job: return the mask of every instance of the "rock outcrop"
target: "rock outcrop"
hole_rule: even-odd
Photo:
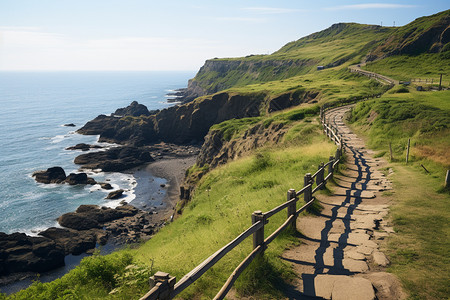
[[[23,233],[16,233],[8,234],[0,232],[0,276],[8,275],[8,274],[20,272],[37,272],[39,273],[51,270],[64,265],[64,250],[56,243],[52,240],[44,237],[30,237]]]
[[[63,168],[59,167],[51,167],[46,170],[34,172],[32,175],[35,179],[38,182],[47,184],[54,183],[62,183],[66,178],[66,174]]]
[[[220,130],[213,130],[209,132],[202,147],[197,159],[197,165],[200,166],[209,165],[210,168],[214,168],[219,165],[225,164],[227,161],[235,159],[253,150],[266,144],[274,144],[279,143],[287,130],[283,124],[284,123],[275,123],[270,125],[266,128],[263,123],[259,123],[244,132],[240,138],[229,140],[230,141],[224,139],[223,134]]]
[[[177,144],[185,144],[194,143],[202,141],[211,126],[217,123],[234,118],[254,117],[260,115],[260,108],[265,99],[265,94],[256,94],[243,96],[226,93],[219,93],[201,100],[195,101],[182,105],[175,106],[162,110],[155,115],[136,117],[126,117],[120,118],[112,116],[101,115],[89,122],[76,132],[81,134],[94,135],[100,135],[99,141],[116,143],[139,147],[162,141]]]
[[[75,158],[74,162],[87,169],[100,169],[106,172],[119,172],[150,162],[154,160],[147,148],[143,147],[140,148],[136,147],[130,147],[127,146],[123,147],[115,147],[105,151],[93,152],[82,154]]]
[[[122,117],[123,116],[132,116],[136,117],[141,116],[148,116],[156,113],[160,110],[149,111],[145,105],[141,104],[140,105],[137,101],[133,101],[130,105],[124,108],[121,108],[117,109],[113,115]]]
[[[86,184],[93,185],[97,183],[92,177],[88,177],[86,173],[70,173],[67,177],[63,168],[59,167],[52,167],[42,171],[38,171],[34,172],[32,176],[34,177],[36,181],[42,183],[46,184],[55,183],[67,183],[71,185]]]
[[[58,222],[61,226],[77,230],[88,230],[94,228],[102,228],[103,223],[129,216],[135,215],[139,210],[133,206],[127,205],[120,206],[114,209],[110,208],[102,207],[101,208],[95,205],[81,205],[76,211],[64,214],[58,218]]]
[[[66,150],[78,150],[87,151],[91,149],[98,149],[102,148],[101,146],[97,145],[91,145],[83,143],[80,143],[74,146],[68,147],[67,146]]]

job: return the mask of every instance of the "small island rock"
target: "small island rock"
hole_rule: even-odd
[[[36,181],[38,182],[47,184],[52,183],[59,183],[63,182],[66,178],[66,174],[62,167],[51,167],[44,171],[37,171],[32,174]]]
[[[110,192],[106,198],[107,199],[120,199],[118,198],[122,197],[124,190],[122,189],[121,189],[114,191]]]

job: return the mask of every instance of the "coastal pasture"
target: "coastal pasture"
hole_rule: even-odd
[[[267,211],[284,202],[288,189],[302,187],[304,173],[317,171],[318,164],[326,160],[335,149],[334,145],[323,139],[316,143],[299,147],[290,147],[278,149],[262,150],[256,154],[229,163],[210,172],[200,181],[192,200],[185,209],[181,217],[165,228],[151,240],[134,251],[134,255],[142,264],[153,265],[153,271],[160,270],[171,274],[179,279],[205,259],[230,241],[251,225],[250,214],[256,210]],[[290,268],[277,258],[288,245],[294,243],[293,235],[284,234],[268,247],[264,259],[254,264],[249,268],[255,270],[260,276],[254,277],[250,271],[246,271],[236,284],[237,290],[241,294],[280,296],[277,286],[282,280],[293,276]],[[237,247],[182,294],[183,299],[191,299],[201,295],[209,299],[215,295],[234,269],[252,250],[252,240],[249,239]],[[274,216],[266,226],[266,236],[284,222],[286,215],[281,213]]]
[[[368,146],[376,150],[384,150],[387,157],[389,153],[389,142],[392,146],[394,161],[405,161],[407,140],[411,138],[411,150],[410,161],[414,164],[422,163],[438,172],[442,172],[450,167],[450,159],[448,155],[450,130],[450,91],[432,92],[417,92],[410,89],[409,93],[399,93],[387,95],[381,98],[360,103],[355,106],[350,121],[356,126],[355,130],[360,134],[368,136]],[[424,159],[428,161],[421,162]]]
[[[428,54],[428,53],[415,56],[402,55],[400,56],[392,56],[370,63],[363,67],[366,70],[381,74],[402,81],[410,81],[413,79],[421,79],[425,81],[426,78],[429,82],[433,79],[433,86],[439,86],[440,74],[443,74],[443,81],[442,85],[448,87],[450,84],[450,51],[439,54]],[[418,85],[426,85],[425,82],[416,83],[412,82]]]
[[[448,152],[450,145],[450,91],[434,92],[417,92],[410,90],[409,93],[390,94],[377,99],[357,104],[353,111],[350,122],[352,127],[359,136],[364,136],[369,147],[378,151],[378,156],[386,156],[389,160],[389,142],[392,143],[394,158],[386,170],[393,169],[393,173],[390,177],[395,185],[392,192],[385,192],[384,196],[389,197],[392,201],[390,216],[397,234],[392,234],[383,247],[391,262],[388,270],[398,276],[412,299],[445,299],[450,293],[450,259],[450,243],[448,238],[450,233],[450,197],[449,190],[444,188],[445,171],[450,167]],[[407,138],[411,138],[411,155],[408,164],[405,163]]]
[[[348,71],[346,66],[342,66],[334,68],[311,72],[311,74],[297,76],[282,80],[272,81],[264,83],[251,84],[243,87],[234,87],[228,90],[239,94],[252,93],[265,93],[270,97],[274,97],[284,93],[297,91],[300,92],[318,92],[319,94],[316,99],[321,103],[337,100],[341,100],[358,97],[369,96],[383,92],[386,87],[377,81]]]

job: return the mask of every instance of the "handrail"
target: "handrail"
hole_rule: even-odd
[[[272,209],[264,213],[257,211],[252,215],[253,225],[246,230],[233,240],[206,259],[187,274],[176,284],[161,284],[161,282],[169,282],[166,277],[156,284],[141,300],[158,300],[163,292],[161,289],[165,289],[163,299],[172,299],[194,282],[202,275],[213,266],[224,256],[247,238],[253,235],[253,239],[254,249],[236,268],[217,294],[214,299],[223,299],[229,291],[238,277],[243,271],[254,259],[258,254],[263,253],[265,248],[291,224],[295,225],[295,221],[299,214],[312,205],[315,199],[312,195],[320,189],[323,188],[332,176],[337,166],[341,161],[340,157],[343,145],[337,126],[332,126],[327,119],[324,112],[330,108],[321,108],[321,122],[323,126],[325,134],[339,146],[336,152],[336,157],[330,157],[330,160],[324,164],[321,164],[319,170],[311,176],[309,173],[305,176],[305,186],[297,192],[289,189],[287,201]],[[274,232],[264,239],[264,226],[268,218],[287,208],[288,210],[288,218]],[[296,211],[296,204],[301,194],[304,194],[306,203]],[[324,178],[323,172],[319,179],[317,175],[328,169],[328,175]],[[312,190],[314,179],[317,179],[317,186]],[[161,280],[153,276],[152,280]],[[171,277],[172,282],[175,283],[175,278]],[[169,278],[169,274],[165,273]]]
[[[216,263],[226,254],[238,245],[244,240],[258,230],[264,226],[263,222],[257,222],[250,227],[236,238],[205,260],[190,272],[187,274],[175,285],[173,293],[171,293],[171,296],[174,297],[184,290],[187,287],[196,280],[204,273]]]

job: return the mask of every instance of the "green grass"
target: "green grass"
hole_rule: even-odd
[[[385,75],[401,81],[410,81],[413,79],[421,79],[431,81],[432,79],[434,84],[439,84],[440,74],[443,74],[443,85],[447,87],[450,86],[450,51],[439,54],[423,54],[415,56],[411,56],[405,55],[388,57],[383,59],[366,65],[364,69]],[[417,85],[422,85],[426,82],[421,83],[417,83]]]
[[[427,174],[418,165],[408,166],[396,163],[392,165],[394,170],[393,180],[394,184],[394,193],[391,197],[392,203],[390,216],[393,222],[396,233],[390,236],[385,250],[391,262],[388,271],[393,273],[399,277],[410,296],[410,299],[446,299],[450,293],[450,242],[448,238],[450,234],[450,197],[448,193],[441,193],[437,192],[443,181],[444,172],[437,173],[432,171],[432,175]]]
[[[450,159],[447,153],[450,146],[450,97],[450,91],[432,92],[416,92],[412,90],[408,93],[399,93],[385,96],[381,98],[360,103],[353,110],[351,121],[361,128],[358,132],[369,135],[368,143],[371,148],[388,152],[388,144],[392,144],[394,159],[405,160],[407,140],[411,139],[411,162],[427,159],[445,168],[450,168]]]
[[[392,202],[390,217],[397,233],[389,236],[385,251],[391,262],[388,270],[398,276],[409,294],[409,299],[446,299],[450,293],[450,239],[450,194],[442,188],[446,171],[449,167],[449,160],[447,152],[449,148],[450,92],[412,92],[408,93],[394,94],[356,105],[352,115],[352,126],[358,134],[365,137],[370,147],[379,151],[380,155],[389,156],[388,141],[393,143],[395,162],[390,165],[394,170],[393,178],[394,190],[383,195],[390,198]],[[412,139],[412,156],[409,163],[405,164],[405,146],[408,137]],[[428,172],[423,169],[422,165],[426,167]]]
[[[365,54],[375,45],[393,31],[391,28],[351,23],[337,25],[287,44],[271,55],[251,55],[246,57],[215,59],[207,61],[204,66],[198,73],[194,79],[199,85],[210,93],[221,91],[233,87],[241,87],[252,84],[283,80],[298,76],[316,72],[317,65],[322,65],[328,68],[353,63],[358,63]]]
[[[303,173],[316,171],[318,163],[325,160],[334,151],[334,146],[323,140],[314,144],[300,147],[291,147],[267,151],[229,163],[212,171],[203,177],[196,190],[194,198],[187,206],[181,218],[166,228],[149,242],[136,251],[136,257],[143,262],[155,261],[155,269],[166,271],[180,278],[194,267],[251,225],[250,220],[251,213],[256,210],[266,211],[282,203],[289,188],[300,188]],[[251,250],[251,238],[228,255],[215,267],[206,273],[203,278],[184,294],[184,298],[191,298],[201,292],[207,299],[212,297],[239,263]],[[266,252],[267,261],[265,267],[273,270],[283,278],[289,278],[291,272],[289,267],[277,259],[288,244],[294,242],[291,235],[285,235],[269,246]],[[275,286],[278,279],[274,278],[275,282],[269,281],[256,284],[253,279],[248,282],[249,272],[237,282],[238,291],[243,294],[259,293],[256,287]],[[272,218],[266,228],[266,236],[285,221],[285,214],[281,213]]]

